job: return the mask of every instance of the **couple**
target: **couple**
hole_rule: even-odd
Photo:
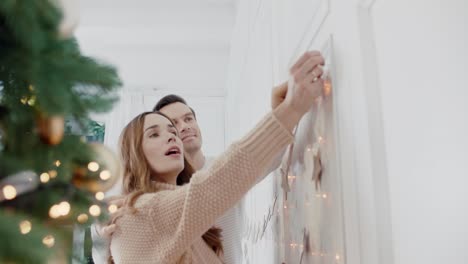
[[[109,234],[109,262],[114,263],[220,263],[234,261],[233,256],[224,260],[223,251],[232,253],[231,248],[223,248],[221,236],[222,230],[214,226],[217,220],[228,212],[256,182],[266,174],[276,156],[283,151],[285,147],[293,141],[292,131],[301,118],[311,107],[315,99],[322,94],[323,82],[319,77],[323,74],[322,66],[325,62],[319,52],[306,52],[290,70],[295,85],[288,87],[287,83],[276,87],[272,94],[272,111],[268,114],[246,135],[232,145],[206,169],[201,170],[206,162],[201,149],[201,137],[196,121],[194,112],[183,102],[161,101],[156,107],[155,112],[145,112],[134,118],[124,129],[121,136],[120,149],[124,169],[123,190],[125,200],[118,212],[111,217],[112,230]],[[233,226],[220,226],[224,229],[233,230]]]

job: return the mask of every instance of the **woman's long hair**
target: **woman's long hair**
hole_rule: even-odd
[[[172,120],[160,112],[145,112],[137,116],[131,121],[127,125],[122,132],[119,141],[121,158],[123,167],[123,192],[127,197],[123,206],[135,212],[134,204],[139,196],[145,193],[156,191],[154,184],[151,179],[151,169],[143,151],[142,145],[144,124],[145,116],[151,114],[158,114],[165,117],[173,124]],[[202,237],[218,256],[222,255],[223,249],[220,228],[213,227],[204,233]],[[183,185],[189,182],[194,170],[184,157],[184,168],[177,178],[177,185]],[[114,215],[110,223],[112,223],[124,213]],[[111,257],[109,254],[111,263],[113,263]]]

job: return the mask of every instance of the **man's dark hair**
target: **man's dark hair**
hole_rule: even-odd
[[[195,119],[196,119],[196,115],[194,110],[189,106],[183,98],[179,96],[174,94],[170,94],[170,95],[165,96],[159,100],[153,109],[153,111],[159,111],[166,106],[178,102],[187,105],[190,109],[193,114]]]

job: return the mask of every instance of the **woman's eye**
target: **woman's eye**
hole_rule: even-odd
[[[151,135],[150,133],[150,138],[157,137],[160,135],[157,133],[152,133]]]

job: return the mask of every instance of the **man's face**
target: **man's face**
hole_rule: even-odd
[[[171,118],[179,132],[179,136],[182,140],[184,147],[185,151],[189,153],[193,153],[201,149],[202,142],[202,138],[200,130],[197,121],[194,116],[192,112],[188,106],[180,102],[176,102],[168,105],[160,109],[160,113],[161,112]]]

